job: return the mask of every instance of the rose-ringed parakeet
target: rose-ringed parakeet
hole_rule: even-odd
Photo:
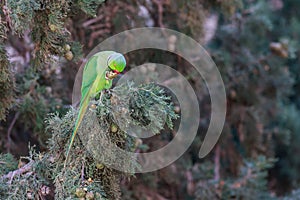
[[[81,97],[78,116],[77,117],[74,128],[67,151],[65,162],[64,166],[66,166],[70,150],[73,144],[76,134],[86,112],[90,102],[91,98],[94,98],[101,92],[105,89],[109,89],[112,85],[112,81],[117,75],[123,71],[126,65],[126,61],[123,55],[119,53],[112,51],[103,51],[95,54],[91,57],[85,65],[82,76]]]

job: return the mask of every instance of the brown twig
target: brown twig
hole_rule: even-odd
[[[81,25],[84,27],[88,27],[93,24],[100,21],[104,18],[104,15],[98,15],[97,17],[92,19],[88,20]]]
[[[100,30],[93,32],[90,36],[90,41],[89,39],[88,47],[92,47],[94,39],[103,35],[106,33],[108,33],[111,31],[108,29],[100,29]]]
[[[168,5],[169,3],[169,1],[167,0],[153,0],[153,1],[156,5],[158,9],[158,24],[161,29],[162,27],[162,33],[164,36],[164,37],[168,38],[168,36],[165,31],[165,29],[164,31],[165,26],[163,22],[163,14],[164,12],[163,7],[164,5]]]
[[[81,174],[81,180],[84,181],[84,169],[85,165],[84,167],[84,161],[82,161],[82,165]]]
[[[7,179],[9,179],[9,184],[11,184],[13,179],[16,175],[20,175],[25,173],[30,172],[31,169],[34,163],[34,161],[31,161],[22,167],[16,170],[12,171],[7,174],[2,176],[0,179],[1,181]]]
[[[216,146],[214,158],[214,179],[217,183],[220,179],[220,147],[218,143]]]
[[[252,179],[257,177],[257,175],[255,174],[253,174],[251,169],[249,169],[248,168],[247,173],[244,177],[230,185],[230,188],[239,188],[246,185],[249,179]]]
[[[11,19],[9,14],[11,13],[11,12],[8,7],[7,5],[7,1],[5,0],[5,5],[3,5],[2,10],[3,10],[3,14],[4,14],[7,25],[7,26],[10,30],[12,26],[11,23],[12,25]]]
[[[153,0],[153,2],[157,5],[158,9],[158,23],[161,28],[164,28],[165,27],[163,23],[163,7],[164,1],[160,0]]]
[[[17,112],[14,117],[8,129],[7,134],[7,138],[8,142],[7,145],[7,149],[8,153],[10,153],[11,139],[11,132],[15,123],[16,123],[16,121],[18,118],[20,114],[20,112]]]

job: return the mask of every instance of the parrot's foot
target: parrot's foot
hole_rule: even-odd
[[[99,104],[97,105],[101,104],[99,105],[103,105],[103,100],[102,102],[105,93],[107,93],[110,99],[111,95],[112,97],[112,92],[109,90],[102,90],[100,94],[99,101],[98,99]]]
[[[98,103],[99,101],[98,105],[103,105],[102,100],[103,95],[103,91],[101,91],[100,94],[99,100]]]

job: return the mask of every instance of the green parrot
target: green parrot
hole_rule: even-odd
[[[112,81],[117,75],[123,71],[126,65],[126,61],[123,55],[119,53],[112,51],[102,51],[93,55],[87,62],[84,67],[82,78],[81,93],[81,98],[80,102],[79,111],[77,118],[67,151],[64,167],[66,165],[69,155],[70,150],[74,141],[76,134],[86,112],[91,98],[94,98],[101,92],[105,89],[109,89],[112,85]]]

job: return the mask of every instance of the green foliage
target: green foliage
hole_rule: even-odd
[[[240,169],[240,173],[237,178],[229,177],[222,179],[218,182],[213,179],[213,168],[212,163],[206,162],[199,166],[200,167],[192,169],[193,175],[199,183],[197,186],[195,193],[196,199],[201,199],[205,200],[212,199],[245,199],[249,200],[253,199],[276,199],[270,195],[267,190],[267,183],[268,169],[272,167],[276,161],[276,159],[268,159],[264,156],[260,156],[254,160],[246,160],[243,165]]]
[[[70,35],[64,26],[69,10],[69,1],[57,2],[43,2],[39,11],[36,12],[34,20],[34,24],[37,24],[32,29],[32,38],[35,45],[35,56],[33,60],[33,66],[40,70],[43,65],[55,60],[53,55],[64,56],[69,60],[73,60],[73,56],[66,56],[69,54],[73,54],[72,50],[68,50],[64,48],[65,45],[70,44]]]
[[[28,68],[23,74],[16,74],[16,94],[20,100],[16,106],[17,108],[17,112],[19,115],[19,120],[23,121],[22,128],[24,130],[29,130],[33,132],[32,136],[36,136],[43,146],[49,136],[44,134],[45,127],[45,123],[44,121],[48,113],[57,110],[57,107],[63,105],[57,99],[53,98],[53,95],[49,88],[41,84],[45,77],[35,73],[32,69]]]
[[[225,183],[224,190],[225,195],[221,198],[226,199],[232,197],[239,199],[274,199],[267,190],[268,188],[267,183],[268,169],[272,168],[277,159],[267,158],[264,156],[259,156],[256,160],[246,161],[244,166],[242,167],[239,176],[242,177],[229,185],[227,189]]]
[[[205,13],[206,11],[202,3],[200,5],[198,1],[191,0],[193,1],[185,1],[179,4],[173,4],[170,6],[174,6],[174,11],[176,10],[180,16],[177,19],[178,28],[186,33],[190,34],[197,37],[202,36],[203,30],[203,22],[205,18]],[[178,7],[178,8],[175,7],[179,6]]]
[[[228,127],[231,127],[230,132],[225,132],[224,136],[232,135],[234,142],[242,155],[253,156],[258,154],[262,151],[269,156],[274,155],[272,147],[273,142],[271,138],[272,133],[264,128],[270,124],[274,123],[274,118],[270,117],[270,112],[276,111],[278,99],[287,100],[288,96],[292,94],[292,87],[294,83],[294,77],[285,66],[286,58],[273,54],[268,47],[273,40],[272,37],[267,37],[274,23],[272,20],[270,6],[263,1],[257,1],[254,3],[245,4],[246,14],[241,13],[237,13],[234,19],[221,25],[216,34],[216,39],[210,44],[210,48],[213,49],[213,57],[217,65],[221,70],[222,76],[228,91],[228,99],[231,103],[230,112],[231,113]],[[260,138],[256,137],[260,132],[263,136]],[[260,124],[264,126],[259,129]]]
[[[0,176],[1,176],[7,173],[16,169],[17,167],[17,163],[12,154],[0,154]]]
[[[298,111],[296,107],[283,112],[278,102],[290,103],[290,98],[299,100],[297,92],[299,88],[299,51],[297,47],[299,43],[298,18],[295,7],[298,3],[292,0],[288,1],[270,1],[256,0],[254,1],[212,1],[201,4],[200,1],[173,1],[170,8],[182,8],[191,18],[182,18],[180,10],[176,9],[176,17],[165,4],[163,15],[165,27],[177,29],[197,39],[203,33],[202,23],[191,25],[195,19],[201,22],[205,21],[205,13],[208,7],[223,12],[218,14],[218,23],[215,38],[208,45],[209,51],[221,72],[225,84],[228,97],[227,120],[220,141],[222,152],[219,159],[215,158],[214,162],[207,162],[214,160],[210,157],[206,158],[205,162],[198,161],[196,153],[200,146],[196,145],[189,151],[189,155],[185,159],[185,167],[192,163],[193,168],[211,163],[207,169],[194,174],[190,180],[184,175],[191,171],[179,173],[179,163],[174,163],[172,170],[177,171],[176,175],[182,184],[186,184],[183,189],[175,184],[170,186],[164,182],[165,175],[151,174],[152,178],[147,182],[141,183],[150,191],[149,185],[159,185],[153,195],[145,194],[145,198],[156,198],[155,194],[167,198],[181,199],[188,198],[194,199],[195,195],[200,199],[273,199],[275,195],[271,193],[268,189],[270,183],[278,185],[274,191],[278,192],[282,189],[291,188],[291,183],[295,188],[299,187],[298,174],[298,159],[293,157],[300,151],[296,147],[288,148],[289,141],[293,140],[297,144],[299,127],[291,128],[278,128],[297,124],[296,116],[288,122],[281,118],[277,120],[276,116],[291,112],[287,115],[298,116]],[[185,63],[167,58],[162,58],[154,61],[161,63],[167,60],[171,66],[178,66],[180,72],[187,73]],[[202,88],[195,89],[201,100],[201,108],[206,108],[208,104]],[[137,191],[141,187],[134,181],[130,187],[137,188],[130,190],[134,193],[127,199],[138,199]],[[279,167],[283,173],[278,180],[268,179],[267,173],[271,171],[273,177],[281,173]],[[195,86],[200,77],[185,74]],[[220,176],[220,182],[224,181],[223,185],[212,178],[219,172]],[[165,188],[181,192],[173,192],[174,196],[170,197]],[[159,145],[156,139],[150,146],[154,149]],[[201,109],[201,116],[206,116],[208,112],[206,109]],[[221,162],[219,170],[213,168],[217,165],[217,159]],[[195,185],[200,187],[197,191],[192,191]],[[278,162],[274,163],[273,157],[279,157]],[[201,125],[206,126],[205,120],[201,120]],[[247,171],[254,174],[247,178]],[[151,53],[151,62],[156,55]],[[273,48],[274,43],[280,48]],[[198,137],[197,142],[204,138]],[[286,180],[282,184],[279,180]],[[247,179],[242,185],[240,182]],[[199,180],[199,176],[205,177]],[[283,177],[289,177],[288,181]],[[191,21],[186,23],[185,19]],[[279,8],[282,2],[283,7]],[[196,9],[199,13],[194,13]],[[184,23],[174,23],[179,21]],[[209,155],[213,156],[214,152]]]
[[[13,33],[17,33],[21,37],[27,30],[31,30],[31,35],[35,46],[32,63],[35,69],[43,69],[47,65],[57,60],[56,56],[63,56],[68,60],[78,61],[82,54],[81,51],[81,45],[71,40],[70,33],[65,27],[66,22],[72,6],[76,6],[88,14],[94,16],[97,8],[104,0],[90,1],[77,1],[73,2],[69,0],[63,1],[57,1],[29,0],[31,1],[23,0],[17,1],[13,0],[9,0],[6,2],[7,8],[7,16],[11,21],[9,22]],[[66,46],[70,46],[72,48],[66,48]]]
[[[20,35],[21,35],[27,30],[30,28],[30,25],[34,17],[34,12],[40,8],[40,3],[37,1],[33,0],[25,1],[7,0],[6,4],[11,13],[10,14],[11,22],[13,27],[14,32]]]
[[[0,121],[5,119],[6,118],[7,110],[8,109],[10,108],[12,103],[13,103],[14,93],[14,82],[11,71],[10,72],[8,59],[6,55],[6,52],[3,45],[0,45]],[[4,40],[0,38],[0,42]],[[0,37],[5,36],[0,34]],[[1,26],[1,21],[0,24]]]
[[[0,120],[4,120],[7,110],[12,104],[14,96],[14,76],[11,72],[7,56],[3,44],[7,38],[6,32],[8,29],[22,37],[26,31],[31,30],[31,35],[35,46],[32,61],[32,69],[45,69],[47,65],[58,59],[53,56],[64,56],[68,60],[78,61],[82,54],[80,44],[71,40],[70,34],[65,27],[66,20],[70,11],[70,7],[71,1],[65,1],[21,0],[17,1],[13,0],[9,0],[1,3],[1,8],[0,27],[0,62],[1,66],[0,71],[0,87],[1,91],[0,98]],[[102,1],[82,1],[78,2],[83,10],[89,14],[94,15],[96,8]],[[67,49],[66,46],[70,46]]]
[[[283,198],[283,200],[299,200],[300,198],[300,190],[298,189],[299,190],[295,190],[291,192],[291,194]]]
[[[177,119],[178,115],[174,111],[173,105],[171,102],[171,97],[167,95],[165,90],[159,86],[155,85],[154,83],[137,86],[130,82],[119,87],[114,88],[115,95],[113,95],[114,101],[114,106],[118,105],[123,107],[127,109],[129,113],[124,113],[119,111],[119,115],[123,117],[116,119],[118,124],[129,124],[129,126],[137,125],[142,127],[146,130],[150,130],[153,134],[157,134],[164,127],[165,123],[172,130],[173,126],[172,120]],[[129,108],[126,108],[128,106],[125,103],[129,102]],[[130,118],[127,116],[129,114]]]
[[[14,81],[12,73],[10,69],[10,66],[4,45],[4,41],[6,40],[7,36],[7,29],[5,21],[3,21],[2,16],[3,18],[2,10],[0,13],[0,121],[5,120],[7,112],[13,102],[14,94]]]
[[[91,102],[98,105],[96,109],[92,109],[87,112],[78,132],[79,137],[76,137],[73,148],[70,153],[70,161],[64,170],[63,165],[65,157],[62,154],[69,144],[69,136],[72,131],[76,117],[77,111],[72,109],[61,119],[56,115],[49,116],[47,130],[52,132],[52,136],[49,142],[49,153],[46,154],[46,161],[42,162],[49,167],[41,167],[54,181],[56,189],[56,199],[63,199],[74,198],[76,195],[76,191],[87,188],[88,191],[103,198],[114,199],[120,199],[120,188],[119,181],[121,177],[132,174],[138,166],[134,158],[127,157],[123,162],[116,152],[112,149],[110,145],[115,145],[128,151],[132,151],[136,149],[134,138],[126,134],[123,129],[118,126],[121,123],[133,122],[140,124],[143,114],[150,110],[151,105],[158,104],[163,106],[162,110],[166,113],[169,120],[176,118],[172,105],[162,89],[152,84],[137,86],[131,83],[127,83],[119,86],[111,90],[109,94],[104,94],[101,100]],[[130,173],[124,174],[111,168],[108,163],[114,164],[118,163]],[[131,109],[139,109],[140,113],[135,113],[134,117],[130,118],[130,116],[122,114]],[[150,129],[156,131],[162,129],[164,125],[163,123],[157,123]],[[149,120],[153,121],[160,120],[157,116],[149,115]],[[144,100],[144,106],[141,108],[140,99]],[[131,98],[136,95],[140,98]],[[116,125],[117,129],[111,127]],[[146,130],[151,128],[145,126]],[[169,125],[173,126],[170,120]],[[130,104],[129,99],[132,99]],[[52,159],[52,162],[47,161]],[[149,98],[151,94],[153,97]]]
[[[99,106],[93,108],[92,104],[83,121],[79,130],[79,137],[75,138],[74,146],[71,151],[69,162],[66,168],[63,167],[65,158],[64,153],[68,147],[70,135],[73,129],[78,110],[70,109],[63,118],[54,113],[48,117],[46,131],[52,134],[48,142],[48,151],[44,154],[35,153],[31,148],[30,156],[25,158],[26,162],[17,169],[17,163],[10,154],[1,154],[0,161],[0,195],[6,199],[17,199],[15,200],[46,197],[50,192],[45,192],[46,189],[55,191],[55,199],[71,199],[90,198],[103,200],[108,199],[116,200],[121,198],[120,187],[119,183],[122,177],[127,177],[133,174],[138,165],[136,162],[136,158],[130,157],[123,161],[119,160],[118,154],[109,148],[108,144],[113,144],[127,151],[134,151],[137,147],[135,138],[127,135],[125,131],[118,126],[117,122],[134,122],[137,124],[141,124],[142,115],[148,111],[150,106],[160,104],[163,112],[167,114],[166,118],[172,120],[176,118],[170,99],[165,93],[163,89],[153,84],[136,86],[132,83],[126,83],[113,89],[108,93],[104,94],[102,98],[96,101],[91,101]],[[119,163],[124,167],[128,168],[126,173],[115,170],[107,162]],[[139,109],[139,112],[134,115],[136,117],[121,115],[119,111],[129,110]],[[34,75],[30,80],[23,76],[25,81],[31,80],[29,84],[21,84],[32,89],[32,82],[37,83]],[[162,130],[164,126],[164,123],[158,123],[153,127],[152,131]],[[150,114],[148,118],[150,121],[161,120],[156,116]],[[51,183],[55,185],[55,189],[48,187]],[[168,126],[172,127],[172,121],[168,121]],[[141,106],[141,98],[145,105]],[[145,126],[145,130],[151,128]],[[139,98],[135,98],[136,94]]]
[[[299,134],[300,126],[298,122],[300,116],[300,112],[295,105],[291,104],[289,105],[285,105],[281,104],[280,107],[281,112],[279,113],[277,118],[278,122],[278,127],[274,131],[276,146],[275,144],[276,155],[279,159],[275,166],[274,170],[272,170],[272,175],[281,181],[285,183],[284,185],[277,185],[276,189],[280,192],[282,192],[288,188],[297,188],[299,183],[300,179],[298,172],[300,168],[300,159],[296,156],[290,156],[295,154],[300,151],[299,146],[300,139]]]
[[[97,9],[99,5],[105,1],[106,0],[76,0],[75,3],[76,6],[87,14],[92,16],[95,17],[96,17]]]
[[[39,195],[40,190],[45,182],[44,178],[39,175],[41,174],[36,174],[35,167],[34,169],[33,161],[37,155],[31,153],[30,157],[23,158],[24,162],[21,168],[17,169],[17,164],[10,154],[5,154],[7,155],[1,156],[3,160],[5,166],[6,164],[10,170],[15,170],[6,174],[1,169],[0,186],[0,192],[1,198],[6,199],[18,200],[23,199],[38,199],[40,194]]]

